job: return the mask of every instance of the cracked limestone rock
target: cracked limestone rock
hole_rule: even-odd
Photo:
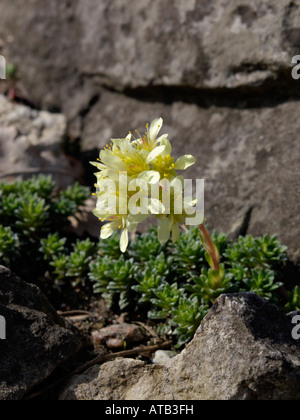
[[[276,307],[255,294],[242,294],[222,295],[205,318],[192,341],[181,354],[163,365],[147,365],[143,362],[129,359],[118,359],[100,366],[94,366],[81,375],[72,379],[61,395],[60,400],[231,400],[300,400],[300,345],[291,336],[292,327],[289,319]]]
[[[144,0],[132,1],[116,0],[112,2],[93,0],[77,0],[71,3],[67,0],[53,0],[49,2],[42,0],[15,0],[13,4],[8,0],[2,0],[0,8],[0,36],[3,40],[2,52],[10,59],[15,57],[27,91],[40,104],[56,107],[77,102],[80,90],[89,90],[88,78],[96,85],[107,86],[120,91],[148,86],[187,86],[209,89],[232,89],[251,85],[258,86],[278,78],[290,70],[292,57],[298,53],[300,19],[299,15],[300,5],[299,1],[282,0],[276,3],[272,0],[254,0],[248,4],[243,0],[222,1],[199,0],[166,0],[162,1]]]

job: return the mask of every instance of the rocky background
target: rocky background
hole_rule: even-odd
[[[138,0],[51,0],[2,0],[0,6],[0,52],[9,62],[18,65],[20,79],[18,83],[19,96],[34,108],[62,114],[66,117],[65,138],[80,146],[80,153],[83,163],[97,156],[99,149],[105,145],[111,137],[125,136],[130,129],[143,130],[145,123],[160,115],[165,121],[165,130],[171,136],[176,154],[193,153],[197,158],[197,165],[189,172],[190,177],[206,178],[206,215],[210,227],[236,234],[279,234],[280,239],[290,248],[290,257],[298,264],[300,260],[299,211],[300,182],[299,171],[300,146],[298,135],[300,128],[300,81],[294,80],[291,74],[293,56],[300,54],[300,0],[254,0],[250,3],[240,0]],[[58,130],[62,129],[63,121],[57,119]],[[88,168],[88,179],[93,181],[92,172]],[[5,147],[5,140],[1,134],[1,148]]]

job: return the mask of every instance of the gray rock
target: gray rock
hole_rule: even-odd
[[[140,361],[118,359],[100,366],[93,367],[70,382],[61,396],[61,400],[156,400],[274,400],[296,400],[300,398],[300,344],[292,339],[291,332],[292,328],[288,318],[273,305],[253,294],[233,294],[221,296],[203,321],[193,340],[180,355],[163,365],[147,365]]]
[[[0,179],[9,181],[19,176],[24,178],[41,173],[48,175],[51,174],[58,184],[58,188],[63,188],[71,184],[80,175],[81,167],[76,164],[65,156],[63,152],[63,145],[66,134],[66,118],[61,114],[52,114],[48,112],[35,110],[23,105],[17,105],[10,102],[2,95],[0,95]]]
[[[0,315],[6,320],[6,340],[0,340],[0,400],[19,400],[36,385],[47,379],[60,364],[80,350],[82,343],[80,337],[66,326],[63,319],[59,317],[39,289],[35,286],[24,282],[7,269],[0,265]]]
[[[161,350],[157,350],[155,353],[153,358],[152,361],[155,364],[164,364],[170,360],[170,359],[175,357],[178,353],[173,351]]]
[[[299,94],[299,84],[291,78],[292,57],[299,53],[297,46],[299,27],[299,1],[284,0],[275,5],[273,0],[253,1],[249,6],[242,0],[222,1],[198,0],[167,0],[163,2],[147,0],[132,1],[78,0],[71,2],[67,0],[29,0],[25,3],[21,0],[15,0],[13,5],[9,0],[2,0],[0,7],[0,25],[1,53],[11,62],[18,64],[23,93],[34,106],[49,110],[59,110],[66,114],[71,135],[84,138],[85,127],[100,141],[101,135],[97,131],[97,124],[105,128],[107,141],[111,128],[115,134],[125,109],[118,102],[118,97],[111,103],[101,98],[108,90],[139,98],[141,102],[135,107],[134,112],[143,113],[143,125],[150,117],[149,112],[142,110],[145,102],[152,102],[151,114],[155,114],[156,102],[167,103],[185,101],[206,106],[211,104],[213,99],[239,98],[247,103],[253,95],[260,99],[256,103],[261,104],[267,90],[268,100],[273,101],[278,94],[291,95]],[[114,123],[106,126],[101,114],[93,112],[94,117],[92,123],[84,118],[99,100],[110,110]],[[133,118],[129,118],[122,129],[133,123]]]
[[[90,82],[95,86],[100,85],[123,91],[148,86],[189,86],[208,89],[232,89],[251,85],[258,86],[278,78],[290,70],[291,58],[298,53],[297,47],[299,39],[299,1],[283,0],[276,5],[273,0],[253,1],[249,6],[242,0],[223,1],[167,0],[163,2],[147,0],[132,1],[118,0],[111,2],[95,0],[77,0],[71,3],[66,0],[29,0],[25,3],[21,0],[15,0],[13,6],[9,0],[2,0],[0,11],[0,37],[3,41],[2,53],[19,64],[23,82],[31,97],[39,104],[61,108],[73,104],[81,108],[93,91]]]

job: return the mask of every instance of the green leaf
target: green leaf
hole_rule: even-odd
[[[13,262],[18,256],[20,244],[18,236],[14,233],[10,227],[5,227],[0,224],[0,264],[10,266]]]
[[[43,255],[43,258],[50,261],[51,260],[57,256],[65,252],[65,248],[66,238],[59,238],[58,232],[54,234],[49,234],[47,238],[41,240],[41,244],[40,251]]]
[[[246,290],[256,294],[269,300],[274,298],[273,292],[279,289],[283,284],[275,281],[275,276],[273,272],[269,270],[261,269],[253,269],[250,277],[245,279],[244,283]]]
[[[193,338],[193,337],[201,322],[207,313],[209,309],[209,307],[205,305],[199,305],[199,301],[196,297],[192,298],[187,298],[189,297],[185,296],[179,299],[179,303],[177,307],[173,308],[172,313],[172,321],[176,326],[174,333],[177,337],[178,341],[177,343],[177,347],[180,347]]]
[[[298,286],[296,286],[292,292],[288,292],[288,302],[285,306],[285,310],[288,312],[299,311],[300,309],[300,287]]]

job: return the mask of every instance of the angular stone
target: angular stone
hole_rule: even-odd
[[[178,353],[174,351],[158,350],[157,350],[154,355],[153,360],[152,358],[152,363],[157,364],[164,364],[170,360],[170,359],[175,357]]]
[[[95,344],[106,344],[108,348],[124,348],[124,345],[127,344],[139,343],[145,339],[145,334],[141,327],[133,324],[128,324],[124,323],[120,324],[111,325],[105,328],[98,330],[93,331],[93,339]]]
[[[7,269],[0,265],[0,315],[6,320],[6,340],[0,340],[0,400],[19,400],[36,385],[48,378],[51,374],[61,363],[80,350],[82,343],[78,335],[66,327],[64,320],[57,315],[54,309],[36,286],[24,282]]]
[[[75,179],[79,176],[82,169],[80,165],[68,159],[63,152],[63,145],[66,134],[66,118],[61,114],[52,114],[48,112],[34,110],[27,106],[14,104],[9,101],[2,95],[0,95],[0,179],[9,181],[21,176],[25,178],[40,174],[52,175],[57,184],[57,188],[64,188],[73,183]]]
[[[276,307],[260,297],[250,294],[242,294],[222,295],[205,318],[192,341],[181,354],[163,365],[147,365],[141,361],[118,359],[100,366],[94,366],[83,374],[72,379],[61,396],[60,400],[191,400],[298,400],[300,396],[300,344],[291,337],[292,326],[288,318]]]

